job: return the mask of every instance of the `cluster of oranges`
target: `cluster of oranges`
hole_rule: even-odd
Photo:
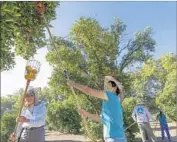
[[[34,80],[38,71],[35,69],[34,69],[30,66],[26,66],[27,75],[26,73],[25,78],[27,80]]]

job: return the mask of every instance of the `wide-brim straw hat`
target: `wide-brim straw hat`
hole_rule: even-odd
[[[123,88],[122,84],[113,77],[111,76],[105,76],[104,83],[104,90],[111,90],[112,89],[112,85],[108,82],[111,81],[115,82],[115,83],[120,90],[124,89]]]

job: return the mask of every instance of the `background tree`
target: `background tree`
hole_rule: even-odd
[[[10,135],[14,130],[14,126],[15,128],[16,120],[15,122],[17,115],[17,111],[12,111],[9,113],[10,112],[6,112],[4,113],[2,118],[1,119],[1,141],[6,142],[8,141]]]
[[[6,96],[2,96],[1,99],[1,115],[2,117],[3,113],[7,111],[8,112],[13,111],[18,109],[20,101],[21,95],[22,95],[24,90],[23,89],[19,89],[19,90],[15,92],[12,94],[10,94]]]
[[[176,121],[177,121],[176,98],[176,90],[177,86],[176,81],[176,66],[177,58],[175,55],[171,54],[167,54],[163,56],[158,60],[156,62],[156,66],[157,68],[156,73],[156,77],[157,75],[160,86],[157,93],[156,102],[157,106],[164,111],[171,120]]]
[[[1,97],[1,141],[7,142],[10,135],[14,130],[16,122],[16,120],[15,122],[18,112],[19,104],[21,96],[21,94],[23,91],[23,89],[19,89],[18,91],[14,93],[7,96],[5,96]]]
[[[73,103],[66,101],[61,102],[53,101],[51,102],[50,102],[47,108],[47,126],[49,130],[53,130],[62,132],[67,133],[71,133],[76,134],[80,133],[81,126],[80,123],[81,118],[80,117],[75,106]]]
[[[156,60],[151,58],[146,62],[144,64],[140,70],[138,72],[131,74],[132,78],[131,86],[131,91],[135,98],[137,99],[141,99],[145,101],[147,106],[151,109],[154,113],[157,112],[158,108],[162,109],[168,116],[171,120],[175,121],[177,119],[176,116],[176,65],[176,56],[172,54],[169,53],[162,56],[158,59]]]

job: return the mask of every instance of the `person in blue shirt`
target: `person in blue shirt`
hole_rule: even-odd
[[[45,125],[46,111],[46,107],[43,101],[38,101],[38,100],[36,92],[34,88],[33,88],[29,90],[26,95],[25,98],[24,106],[22,110],[21,116],[20,116],[16,118],[16,122],[18,122],[18,124],[16,132],[12,133],[9,139],[13,142],[15,141],[22,142],[45,142],[45,131],[44,127]]]
[[[127,142],[123,125],[124,125],[123,118],[123,114],[121,104],[124,98],[122,87],[123,88],[121,84],[115,79],[111,76],[106,76],[104,82],[104,90],[98,90],[87,87],[87,86],[76,83],[74,81],[68,80],[68,85],[69,85],[81,91],[86,94],[102,99],[102,111],[101,116],[94,114],[92,114],[82,109],[79,110],[79,112],[83,117],[87,117],[95,121],[100,122],[103,124],[103,134],[105,142]]]
[[[163,110],[160,110],[158,114],[157,115],[156,121],[157,120],[159,120],[160,125],[161,129],[161,131],[162,141],[165,137],[165,131],[167,135],[169,141],[171,142],[171,137],[169,131],[168,125],[165,114],[161,111]]]

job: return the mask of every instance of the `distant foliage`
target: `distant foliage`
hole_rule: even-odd
[[[5,113],[4,113],[1,119],[1,141],[3,142],[7,142],[11,133],[13,132],[16,124],[16,120],[15,122],[17,116],[17,112],[7,112]]]
[[[52,102],[48,105],[47,110],[47,122],[49,130],[54,130],[66,133],[70,133],[77,134],[80,132],[80,127],[81,129],[80,122],[81,120],[79,115],[74,106],[70,104],[66,103],[68,104],[53,102]]]

